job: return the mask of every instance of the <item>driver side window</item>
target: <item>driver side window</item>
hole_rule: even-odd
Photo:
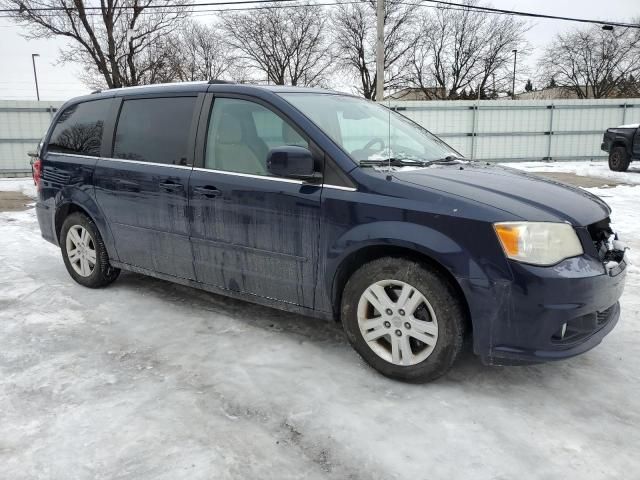
[[[205,168],[233,172],[260,175],[269,175],[266,166],[266,161],[269,150],[275,147],[287,145],[294,145],[309,148],[307,141],[286,121],[277,114],[262,105],[246,100],[227,98],[218,98],[214,102],[209,122],[205,160]]]

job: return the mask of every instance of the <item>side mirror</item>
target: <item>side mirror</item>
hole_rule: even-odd
[[[317,178],[314,168],[314,161],[311,153],[307,148],[296,146],[279,146],[271,149],[268,154],[267,159],[267,168],[268,172],[276,176],[307,180],[312,180]]]

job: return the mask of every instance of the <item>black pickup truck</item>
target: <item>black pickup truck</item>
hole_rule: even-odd
[[[601,149],[609,153],[609,168],[614,171],[626,171],[631,161],[636,160],[640,160],[640,124],[629,124],[607,129],[604,135]]]

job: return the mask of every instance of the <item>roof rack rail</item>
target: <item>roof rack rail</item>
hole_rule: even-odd
[[[236,82],[223,80],[217,79],[212,79],[210,80],[209,80],[208,84],[232,84]]]
[[[102,90],[100,89],[98,89],[93,91],[92,90],[91,94],[97,94],[102,93]]]

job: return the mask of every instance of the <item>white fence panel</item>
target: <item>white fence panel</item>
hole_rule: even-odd
[[[604,158],[606,154],[599,149],[603,133],[607,128],[626,123],[640,123],[640,99],[608,99],[604,100],[454,101],[392,101],[389,105],[441,137],[468,158],[492,161],[554,160]],[[0,101],[0,176],[26,174],[30,172],[28,152],[34,149],[45,132],[56,109],[61,106],[61,102],[9,101]]]
[[[608,128],[623,124],[640,122],[640,99],[606,99],[602,100],[544,100],[452,101],[393,101],[385,104],[405,115],[441,137],[468,158],[493,161],[557,160],[605,158],[606,154],[600,150],[603,132]]]
[[[61,106],[62,102],[26,101],[0,101],[0,176],[26,175],[30,173],[30,159],[27,152],[33,151],[46,131],[56,110]]]

